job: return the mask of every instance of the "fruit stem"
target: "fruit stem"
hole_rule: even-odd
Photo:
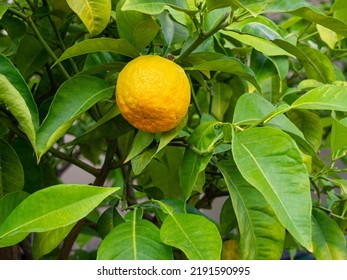
[[[197,39],[180,55],[176,58],[175,63],[179,64],[188,56],[200,45],[205,41],[212,36],[221,29],[225,27],[227,24],[226,19],[229,17],[230,13],[224,13],[224,14],[220,19],[220,21],[216,24],[214,28],[213,28],[207,32],[199,32],[199,35]]]

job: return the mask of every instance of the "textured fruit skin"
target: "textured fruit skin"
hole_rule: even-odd
[[[143,131],[154,133],[167,131],[177,126],[186,114],[190,103],[190,83],[183,69],[175,63],[162,57],[154,55],[145,55],[134,59],[127,64],[119,74],[116,87],[116,101],[119,109],[124,118],[135,127]]]

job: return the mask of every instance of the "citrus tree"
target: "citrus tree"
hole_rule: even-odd
[[[317,6],[305,1],[194,0],[87,0],[83,1],[61,0],[19,0],[0,2],[0,258],[68,259],[278,259],[307,253],[317,259],[346,259],[347,197],[347,181],[344,176],[347,147],[347,84],[345,80],[347,49],[347,4],[342,0]],[[94,181],[80,185],[61,181],[61,175],[73,165],[95,176]],[[216,208],[215,198],[225,201],[218,213],[219,219],[212,219],[203,210]],[[85,249],[91,239],[95,245],[91,250]]]

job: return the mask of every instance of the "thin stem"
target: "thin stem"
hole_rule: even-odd
[[[59,259],[62,260],[67,260],[69,257],[72,247],[75,242],[77,237],[82,229],[82,228],[84,224],[84,219],[80,219],[76,224],[65,239],[61,250],[60,253]]]
[[[62,51],[65,51],[66,49],[66,47],[63,41],[59,31],[56,26],[54,22],[51,17],[52,16],[48,16],[50,22],[52,26],[56,36],[61,46]],[[68,60],[70,63],[75,73],[77,74],[79,71],[77,66],[72,58],[69,58]]]
[[[99,170],[93,167],[78,159],[70,157],[70,156],[54,148],[50,148],[49,151],[51,154],[58,158],[62,159],[75,165],[96,177],[99,175]]]
[[[28,22],[28,23],[32,29],[35,35],[54,62],[56,62],[58,59],[55,54],[44,39],[39,31],[31,17],[12,8],[8,8],[8,11],[13,14],[19,17]],[[64,67],[60,62],[59,64],[57,64],[58,67],[65,79],[69,79],[70,77],[68,73]]]
[[[112,169],[112,162],[114,161],[114,157],[116,146],[116,141],[113,141],[109,142],[107,147],[106,156],[103,165],[98,173],[94,182],[93,185],[99,186],[103,186],[107,178],[107,177]]]
[[[202,117],[202,114],[201,109],[198,103],[198,100],[197,100],[195,91],[190,77],[189,75],[189,79],[191,87],[191,95],[193,103],[194,106],[200,118]]]
[[[36,8],[34,4],[34,2],[33,4],[31,0],[26,0],[26,1],[32,10],[34,11]]]
[[[198,37],[182,54],[176,58],[175,62],[179,64],[187,57],[200,45],[205,41],[212,36],[218,31],[222,28],[225,27],[225,20],[228,18],[229,14],[230,13],[225,13],[218,24],[216,24],[216,26],[209,31],[205,33],[206,32],[200,32]]]

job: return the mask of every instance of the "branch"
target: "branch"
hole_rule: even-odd
[[[224,14],[214,28],[213,28],[207,32],[200,32],[198,37],[182,54],[176,58],[175,63],[179,64],[188,56],[200,45],[205,41],[212,36],[221,29],[225,27],[226,26],[226,22],[225,20],[229,17],[230,13],[224,13]]]
[[[58,158],[62,159],[75,165],[76,166],[77,166],[89,173],[97,177],[99,173],[99,170],[95,168],[76,158],[73,158],[66,154],[54,148],[50,148],[49,151],[51,154]]]

